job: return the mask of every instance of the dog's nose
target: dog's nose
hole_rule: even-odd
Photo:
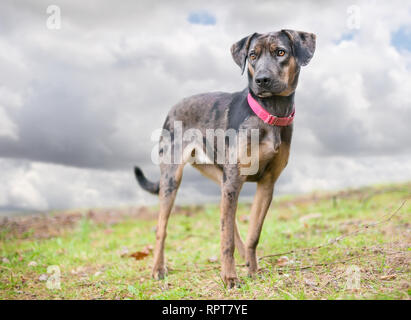
[[[255,79],[256,84],[260,87],[268,87],[270,84],[272,80],[270,77],[266,76],[260,76]]]

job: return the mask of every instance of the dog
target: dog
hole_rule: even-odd
[[[232,57],[243,73],[247,64],[248,87],[242,91],[233,93],[218,92],[206,93],[185,98],[170,110],[163,126],[163,132],[169,132],[161,135],[159,147],[159,156],[164,157],[165,153],[174,155],[174,161],[160,162],[160,180],[156,183],[149,181],[138,166],[133,169],[138,182],[143,189],[159,196],[160,203],[152,275],[155,279],[163,279],[167,271],[165,264],[164,249],[168,219],[181,181],[184,165],[189,162],[205,176],[218,183],[221,187],[220,219],[221,247],[221,276],[226,285],[231,288],[238,284],[234,256],[235,247],[246,264],[249,276],[253,277],[258,270],[256,251],[265,217],[272,200],[275,182],[288,163],[293,128],[294,108],[294,99],[301,66],[307,65],[313,56],[316,44],[316,36],[312,33],[290,30],[283,30],[264,34],[254,33],[233,44],[231,48]],[[177,123],[184,134],[191,128],[201,132],[203,141],[207,143],[207,129],[222,129],[237,133],[243,130],[258,132],[257,150],[252,150],[250,133],[237,145],[243,152],[238,152],[235,161],[217,161],[215,156],[207,162],[199,163],[193,160],[201,149],[205,152],[210,151],[205,147],[184,140],[180,146],[183,150],[180,161],[176,161],[177,139]],[[248,231],[245,243],[241,239],[235,217],[240,190],[245,182],[257,182],[257,187],[255,197],[252,204]],[[257,169],[247,173],[252,161],[257,161]],[[250,161],[246,165],[239,154],[247,156]],[[229,138],[222,143],[227,147]],[[228,155],[226,149],[223,154]]]

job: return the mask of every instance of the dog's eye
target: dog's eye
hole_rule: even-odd
[[[277,50],[277,56],[284,56],[285,54],[285,50],[279,49],[281,50]]]
[[[249,56],[249,57],[251,60],[255,60],[257,57],[255,53],[253,52],[251,52]]]

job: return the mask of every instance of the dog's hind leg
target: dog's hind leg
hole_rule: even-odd
[[[169,217],[177,192],[179,186],[181,181],[184,164],[162,164],[161,167],[160,187],[159,194],[160,204],[157,228],[156,233],[156,243],[154,253],[154,263],[152,271],[152,276],[156,279],[163,279],[167,270],[166,270],[164,254],[164,247],[166,235],[166,230]]]

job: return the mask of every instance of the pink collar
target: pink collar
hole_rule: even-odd
[[[277,117],[271,114],[267,111],[252,97],[250,93],[248,93],[247,100],[250,107],[258,117],[266,123],[271,124],[269,125],[283,126],[287,126],[291,124],[293,122],[295,114],[295,109],[293,109],[292,113],[287,117]]]

